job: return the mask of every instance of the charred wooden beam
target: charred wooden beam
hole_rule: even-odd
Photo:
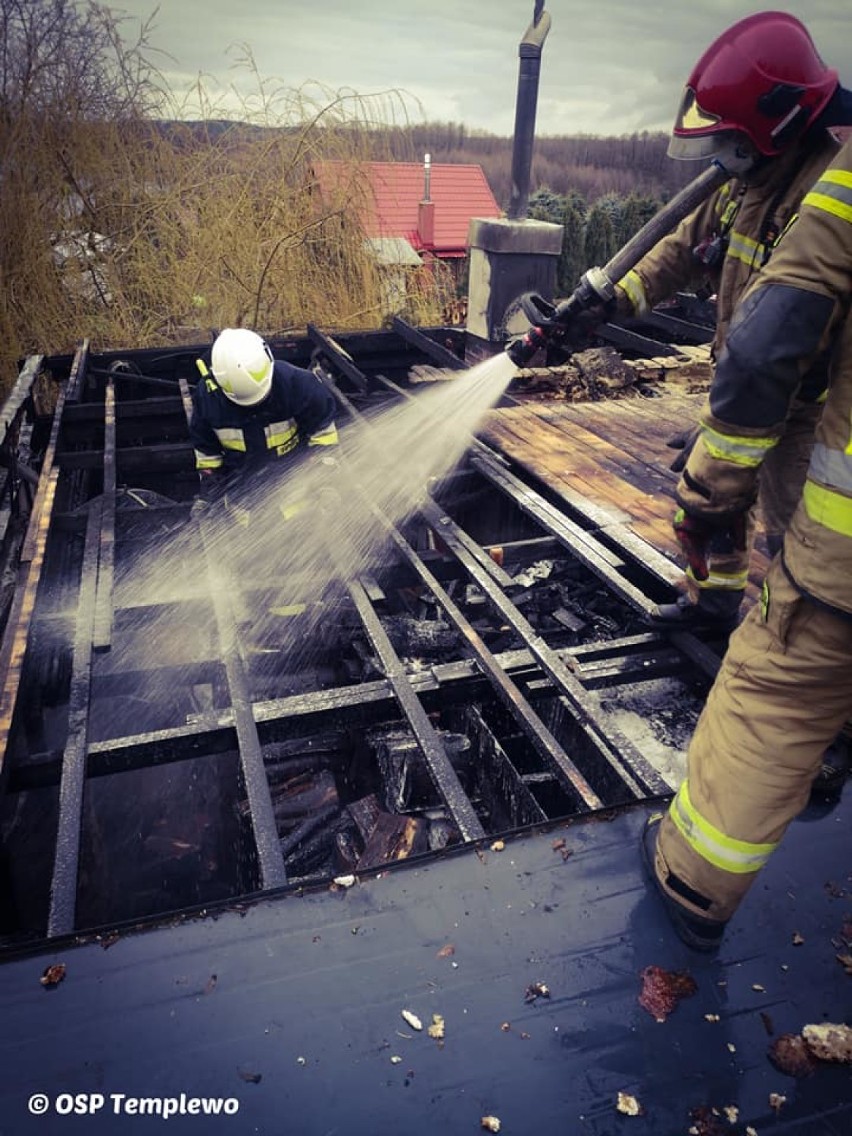
[[[70,393],[78,387],[85,360],[85,345],[75,354],[68,379],[60,391],[51,424],[51,431],[42,461],[38,487],[18,563],[16,589],[0,647],[0,783],[4,780],[5,757],[11,732],[19,692],[22,669],[42,571],[59,473],[54,467],[64,410]]]
[[[307,330],[309,338],[317,347],[321,348],[329,363],[346,377],[359,391],[364,392],[368,389],[368,382],[364,373],[356,366],[351,357],[334,339],[320,331],[313,323],[307,323]]]
[[[643,356],[660,356],[675,355],[679,352],[676,347],[651,338],[624,326],[607,323],[595,328],[595,336],[620,349],[632,351]]]
[[[0,447],[4,444],[8,434],[30,396],[35,379],[39,373],[43,359],[43,355],[34,355],[27,358],[12,389],[3,404],[0,420]]]
[[[420,819],[413,817],[380,812],[366,842],[365,847],[356,865],[356,871],[361,872],[380,867],[390,862],[401,860],[426,851],[428,838],[427,825]]]
[[[513,475],[500,463],[492,458],[483,448],[471,456],[472,464],[493,484],[508,496],[523,513],[537,521],[545,531],[550,533],[582,563],[597,575],[621,598],[635,610],[649,616],[656,610],[656,603],[625,577],[622,570],[625,565],[612,552],[597,541],[594,534],[583,529]]]
[[[97,588],[95,602],[95,616],[92,645],[95,650],[105,650],[110,647],[112,635],[115,550],[116,474],[115,440],[116,434],[115,407],[115,389],[111,375],[107,384],[104,408],[103,491],[101,498],[101,514],[100,543],[97,573]]]
[[[465,564],[468,557],[478,564],[479,568],[499,587],[510,588],[514,585],[512,579],[490,554],[475,541],[446,513],[427,503],[423,509],[424,516],[429,520],[431,528],[437,539],[450,549],[459,551],[458,559]]]
[[[361,583],[353,580],[348,582],[347,588],[371,643],[379,658],[383,674],[391,685],[397,702],[412,730],[434,784],[455,821],[464,840],[478,840],[486,835],[482,825],[464,791],[438,734],[428,717],[410,682],[404,666],[373,608]]]
[[[98,561],[101,537],[101,501],[96,499],[90,506],[81,571],[68,712],[69,729],[63,754],[59,798],[59,812],[47,927],[47,937],[69,934],[74,931],[84,789],[86,773],[86,750],[92,662],[92,637],[94,628]]]
[[[664,793],[668,788],[653,768],[631,742],[611,723],[607,723],[593,699],[589,698],[565,661],[542,638],[518,609],[493,581],[477,560],[470,556],[459,544],[451,549],[464,564],[469,574],[482,590],[487,600],[506,623],[514,629],[538,663],[571,705],[576,722],[590,742],[596,755],[613,768],[630,792],[638,799]],[[435,532],[441,528],[443,513],[433,504],[427,503],[420,510]]]
[[[228,589],[217,576],[214,566],[217,558],[213,555],[214,535],[209,529],[209,521],[202,515],[197,521],[211,587],[211,596],[225,673],[229,689],[234,729],[236,733],[245,788],[250,807],[252,831],[257,851],[263,889],[269,889],[285,885],[287,876],[280,851],[273,807],[264,767],[262,750],[254,717],[247,679],[238,651],[236,624],[227,599]],[[191,399],[188,384],[181,379],[181,390],[188,421],[191,414]]]
[[[48,466],[47,471],[43,470],[39,488],[33,508],[24,547],[19,560],[16,588],[0,647],[0,739],[0,787],[8,773],[5,759],[15,716],[30,628],[33,619],[38,585],[43,570],[49,526],[59,473]]]
[[[177,393],[172,396],[164,396],[148,399],[120,399],[121,419],[130,422],[142,420],[160,421],[164,418],[178,417],[186,425],[181,397]],[[73,427],[82,427],[91,426],[93,430],[98,427],[103,418],[103,404],[99,401],[74,404],[66,408],[64,419],[64,427],[66,431]],[[169,389],[177,391],[177,382],[167,382]],[[106,372],[108,381],[113,383],[115,376],[111,372]]]
[[[190,444],[181,442],[124,447],[116,449],[116,464],[118,473],[122,475],[147,471],[156,471],[193,470],[193,451]],[[57,464],[64,470],[91,470],[100,468],[103,462],[103,452],[99,449],[88,450],[64,451],[57,455]]]
[[[139,384],[173,392],[176,396],[178,385],[177,380],[147,375],[139,371],[126,371],[110,368],[102,368],[91,366],[90,373],[93,377],[117,379],[121,386],[122,380],[129,384]]]
[[[463,360],[445,347],[437,343],[428,336],[396,315],[392,322],[392,330],[407,342],[416,347],[429,357],[434,364],[442,368],[454,370],[464,370],[467,365]]]
[[[378,511],[374,509],[374,514],[399,550],[409,561],[450,621],[455,626],[475,655],[497,694],[513,715],[536,750],[558,772],[571,792],[580,809],[592,809],[602,807],[602,802],[576,765],[566,753],[498,663],[495,657],[452,599],[409,544],[387,521]]]

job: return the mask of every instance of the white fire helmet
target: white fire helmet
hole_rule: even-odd
[[[252,406],[262,401],[268,394],[271,388],[273,371],[273,355],[266,342],[256,332],[242,328],[226,328],[219,334],[212,347],[211,368],[215,380],[229,399],[240,406]]]

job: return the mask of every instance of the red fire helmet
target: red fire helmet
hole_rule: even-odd
[[[712,158],[724,140],[718,136],[733,131],[746,135],[758,152],[767,156],[778,155],[819,115],[838,86],[838,73],[824,64],[806,27],[792,15],[774,10],[748,16],[732,25],[706,49],[690,75],[673,130],[669,154],[678,158]]]

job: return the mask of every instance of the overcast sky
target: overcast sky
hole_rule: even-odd
[[[389,90],[403,90],[407,115],[414,120],[449,121],[501,135],[512,134],[519,69],[518,47],[533,16],[534,0],[204,0],[163,0],[159,7],[145,0],[114,0],[113,13],[128,18],[121,26],[124,42],[134,39],[141,20],[154,16],[149,43],[166,54],[153,57],[173,92],[191,88],[201,76],[218,109],[234,109],[245,101],[224,95],[234,85],[249,93],[258,89],[238,60],[247,44],[262,79],[294,88],[313,83],[333,92],[346,88],[365,96]],[[728,25],[745,15],[773,6],[804,20],[827,64],[836,68],[845,86],[852,86],[852,5],[849,0],[804,0],[779,5],[716,0],[546,0],[545,9],[552,21],[542,53],[536,128],[538,134],[613,134],[670,129],[685,79],[704,48]],[[322,102],[320,87],[307,89]]]

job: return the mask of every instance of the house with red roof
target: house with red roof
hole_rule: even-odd
[[[314,172],[320,192],[328,201],[346,195],[357,204],[366,238],[378,261],[389,271],[397,270],[397,288],[403,272],[435,260],[449,264],[458,280],[468,254],[468,233],[471,217],[497,218],[502,214],[480,165],[432,163],[428,154],[423,163],[369,161],[360,163],[321,161],[314,164]]]

